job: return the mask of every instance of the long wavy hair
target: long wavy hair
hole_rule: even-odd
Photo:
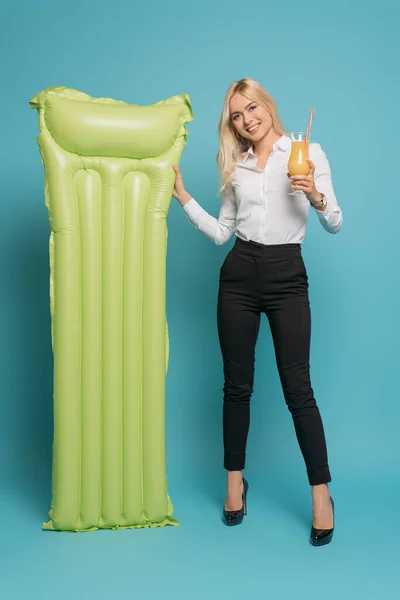
[[[286,133],[278,112],[277,106],[274,100],[258,82],[250,78],[244,78],[231,84],[226,93],[223,109],[218,125],[219,141],[219,151],[217,155],[217,162],[220,178],[220,186],[219,193],[224,189],[230,187],[235,168],[235,164],[238,160],[240,155],[247,151],[251,145],[251,141],[241,136],[234,127],[230,115],[230,101],[234,94],[239,93],[261,106],[271,115],[273,128],[278,134],[282,135]]]

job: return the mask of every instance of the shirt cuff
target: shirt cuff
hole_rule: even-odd
[[[319,218],[325,219],[326,220],[327,219],[330,212],[330,206],[329,201],[327,196],[325,194],[326,206],[324,211],[323,211],[316,208],[312,207],[317,214]]]

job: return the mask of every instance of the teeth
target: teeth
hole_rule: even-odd
[[[251,132],[255,130],[256,128],[257,130],[258,125],[257,125],[255,126],[254,126],[248,129],[249,132]]]

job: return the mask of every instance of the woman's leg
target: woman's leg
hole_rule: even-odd
[[[223,360],[224,375],[223,430],[224,452],[224,466],[228,473],[228,489],[225,510],[238,510],[241,506],[242,482],[241,471],[245,466],[246,447],[250,420],[250,400],[253,390],[255,353],[255,349],[260,323],[260,313],[257,292],[257,274],[255,262],[231,252],[228,256],[221,270],[219,286],[217,317],[219,339]]]
[[[331,478],[328,463],[326,443],[322,421],[310,381],[309,353],[310,347],[310,310],[308,300],[303,302],[290,298],[281,300],[276,309],[267,311],[273,339],[278,370],[286,403],[292,416],[298,441],[306,466],[310,485],[316,485],[329,482]]]
[[[272,334],[278,370],[286,403],[292,416],[299,445],[305,462],[309,482],[312,487],[315,515],[318,520],[314,526],[319,528],[332,527],[332,513],[327,484],[331,479],[323,424],[310,381],[310,368],[309,364],[311,329],[311,317],[308,293],[307,275],[301,258],[292,262],[290,269],[285,273],[290,285],[286,288],[288,293],[283,292],[267,303],[266,310]]]

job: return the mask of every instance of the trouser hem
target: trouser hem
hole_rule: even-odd
[[[311,486],[327,483],[331,481],[331,476],[328,464],[323,466],[315,467],[311,469],[307,469],[308,478]]]
[[[236,453],[232,454],[225,454],[224,459],[224,468],[229,471],[239,471],[245,468],[245,464],[246,454],[244,453]]]

